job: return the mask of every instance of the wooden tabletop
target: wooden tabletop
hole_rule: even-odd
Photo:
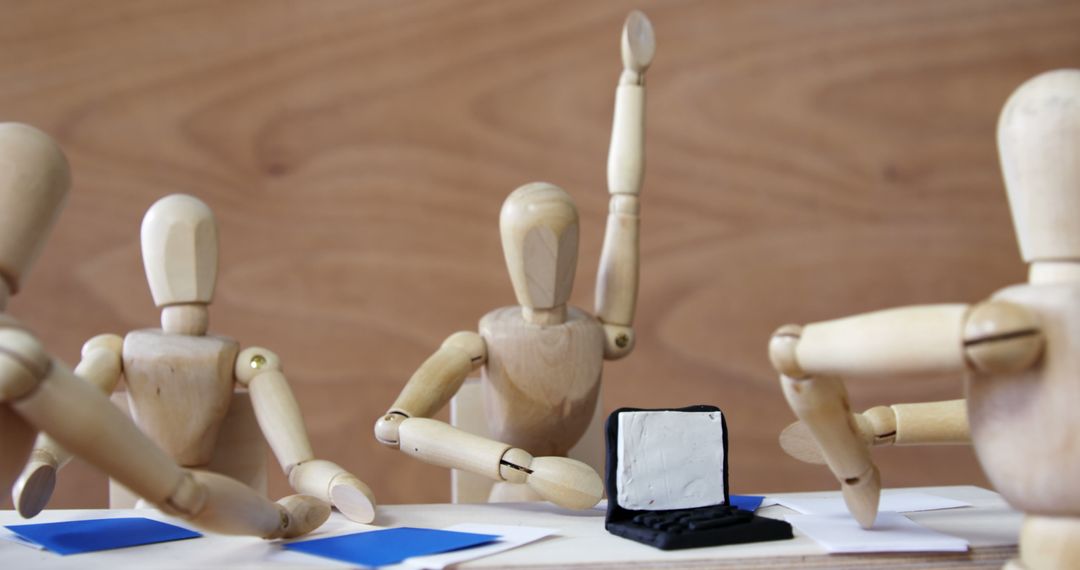
[[[830,555],[810,539],[797,533],[794,540],[664,552],[605,532],[603,510],[569,511],[547,504],[461,504],[389,505],[380,507],[377,527],[408,526],[440,528],[461,523],[512,524],[556,528],[559,534],[533,544],[461,565],[465,568],[771,568],[902,568],[998,567],[1016,554],[1016,541],[1023,515],[1009,508],[997,494],[974,486],[920,488],[924,492],[965,501],[974,507],[909,514],[912,519],[932,529],[968,539],[972,547],[967,553],[915,553]],[[115,568],[156,567],[343,567],[347,565],[282,550],[278,542],[252,538],[209,535],[203,538],[127,549],[63,557],[6,541],[0,541],[0,559],[7,568],[84,568],[92,566]],[[131,510],[58,510],[44,512],[34,521],[43,522],[133,515]],[[311,537],[323,537],[375,528],[352,523],[335,513],[332,519]],[[779,505],[759,509],[761,515],[779,518],[792,512]],[[26,523],[13,511],[1,511],[0,524]],[[136,511],[140,515],[170,520],[153,511]],[[837,495],[833,492],[800,494],[822,496]]]

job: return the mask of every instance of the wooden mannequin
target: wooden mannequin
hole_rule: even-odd
[[[156,306],[162,307],[161,328],[132,331],[123,339],[109,334],[94,339],[113,365],[107,370],[87,371],[86,378],[107,394],[113,391],[122,373],[126,379],[129,406],[136,424],[181,466],[207,469],[218,442],[218,432],[229,409],[237,384],[248,389],[258,423],[294,489],[332,503],[351,519],[365,523],[374,519],[374,498],[368,486],[338,465],[314,457],[298,406],[281,369],[280,359],[268,349],[253,347],[241,351],[233,339],[207,334],[208,312],[216,279],[218,246],[216,225],[212,211],[196,197],[177,194],[163,198],[150,207],[143,221],[141,235],[144,265]],[[41,436],[20,482],[44,481],[49,485],[18,485],[15,504],[42,507],[52,490],[53,473],[70,458],[49,436]]]
[[[0,485],[9,486],[30,450],[35,428],[46,430],[51,436],[170,515],[179,516],[204,529],[228,534],[248,534],[270,538],[298,536],[317,528],[330,515],[329,506],[318,499],[297,495],[272,503],[234,480],[215,474],[181,469],[102,394],[46,353],[40,343],[18,321],[2,312],[9,295],[19,291],[22,279],[36,257],[64,202],[71,181],[65,155],[47,135],[27,125],[4,123],[0,125],[0,403],[0,439],[4,444],[0,459]],[[76,373],[97,377],[119,369],[120,364],[110,338],[98,337],[85,344]]]
[[[608,186],[612,195],[596,293],[596,317],[568,305],[577,262],[578,216],[572,199],[564,190],[547,183],[530,183],[512,192],[501,209],[500,230],[505,258],[519,306],[500,308],[481,318],[478,332],[456,332],[416,371],[392,406],[374,427],[377,441],[428,463],[467,471],[498,481],[492,492],[492,500],[547,500],[569,508],[589,508],[601,498],[604,489],[598,474],[585,464],[565,457],[589,424],[599,392],[602,360],[625,357],[635,345],[632,326],[638,279],[638,201],[643,175],[644,74],[653,57],[655,44],[650,21],[636,10],[629,15],[622,34],[623,70],[617,91],[608,169]],[[487,419],[496,442],[428,418],[453,398],[470,372],[481,369]]]
[[[936,305],[896,309],[808,325],[780,327],[770,343],[770,357],[781,378],[787,400],[820,447],[826,462],[840,481],[849,510],[865,528],[873,525],[880,489],[879,477],[858,426],[859,420],[850,412],[841,378],[866,378],[884,374],[957,372],[967,375],[967,418],[975,451],[989,479],[1010,504],[1028,514],[1020,538],[1020,560],[1010,563],[1015,568],[1080,568],[1080,417],[1076,413],[1080,398],[1080,184],[1080,70],[1061,70],[1042,74],[1019,87],[1004,107],[998,126],[998,149],[1022,256],[1030,264],[1029,283],[1005,288],[978,305]],[[954,412],[944,414],[945,421],[927,433],[961,435],[963,420]],[[930,414],[908,426],[939,420]]]

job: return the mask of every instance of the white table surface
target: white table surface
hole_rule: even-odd
[[[899,564],[909,568],[962,566],[973,563],[1007,559],[1014,556],[1022,515],[1009,507],[996,493],[971,486],[918,488],[922,491],[971,503],[974,507],[910,514],[911,519],[930,528],[967,539],[973,550],[962,554],[913,553],[874,555],[828,555],[815,542],[797,533],[793,540],[672,551],[663,551],[611,535],[604,528],[604,511],[568,511],[546,503],[394,505],[380,506],[376,526],[351,523],[337,512],[321,529],[303,538],[325,537],[384,527],[407,526],[441,528],[461,523],[514,524],[558,529],[558,535],[516,549],[460,565],[464,568],[589,566],[594,568],[755,567],[885,567]],[[30,568],[297,567],[350,567],[342,563],[282,550],[280,542],[244,537],[207,535],[203,538],[64,557],[0,539],[0,568]],[[28,522],[13,511],[0,511],[0,525],[130,516],[145,516],[184,526],[183,522],[150,510],[50,510]],[[779,518],[793,512],[779,505],[759,509],[758,514]],[[818,493],[782,493],[789,496],[836,496],[837,492]]]

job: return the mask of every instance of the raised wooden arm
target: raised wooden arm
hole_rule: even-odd
[[[238,381],[249,389],[252,403],[258,423],[288,479],[290,484],[297,492],[307,494],[331,503],[350,519],[362,523],[369,523],[375,519],[375,496],[366,484],[345,469],[329,461],[317,459],[311,446],[298,404],[281,369],[280,360],[276,354],[264,348],[253,347],[241,351],[237,357],[234,375]]]
[[[607,170],[608,189],[611,195],[608,218],[596,285],[596,313],[606,329],[605,358],[616,359],[629,354],[634,344],[633,324],[639,277],[639,198],[644,172],[644,134],[645,100],[644,75],[655,54],[655,40],[651,24],[643,13],[634,10],[628,17],[624,26],[621,45],[624,68],[617,89]]]

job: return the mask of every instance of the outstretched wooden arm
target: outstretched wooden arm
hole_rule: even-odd
[[[264,348],[254,347],[241,351],[236,360],[235,376],[240,383],[249,389],[257,420],[293,489],[331,503],[350,519],[362,523],[368,523],[375,519],[375,495],[366,484],[345,469],[329,461],[316,459],[307,434],[300,409],[281,369],[280,360],[276,354]]]
[[[950,445],[970,444],[971,440],[965,399],[947,401],[899,404],[888,406],[876,406],[854,416],[860,438],[867,446]],[[798,421],[784,429],[780,436],[780,445],[790,456],[808,463],[825,464],[824,456],[805,423]]]
[[[846,391],[840,379],[892,375],[955,372],[974,369],[989,373],[1011,372],[1031,367],[1041,354],[1043,339],[1034,315],[1020,306],[1000,301],[990,301],[974,307],[959,304],[918,306],[877,312],[804,326],[786,325],[774,333],[770,345],[770,361],[780,374],[784,392],[790,406],[812,435],[831,470],[841,483],[843,495],[850,511],[863,527],[870,528],[876,517],[880,486],[879,472],[869,457],[868,447],[859,430],[856,418],[850,411]]]
[[[620,359],[632,350],[634,343],[633,323],[639,278],[639,198],[644,172],[644,134],[645,100],[644,75],[655,54],[655,41],[651,24],[641,11],[633,11],[628,17],[624,27],[621,46],[624,68],[617,89],[607,172],[608,188],[611,195],[608,218],[596,285],[596,314],[604,326],[606,335],[605,358]]]
[[[589,466],[577,461],[560,457],[534,457],[526,451],[458,429],[443,422],[427,418],[443,407],[460,388],[469,373],[486,362],[486,346],[481,336],[471,332],[459,332],[448,338],[436,353],[427,359],[413,375],[400,395],[388,411],[375,425],[375,437],[381,443],[430,464],[467,471],[499,481],[526,484],[545,499],[564,507],[580,509],[591,507],[599,501],[603,491],[599,477]]]
[[[275,505],[248,487],[220,475],[187,471],[181,468],[155,444],[96,387],[78,378],[61,363],[48,356],[37,341],[25,331],[0,327],[0,403],[9,406],[29,423],[51,435],[59,445],[77,454],[168,514],[181,517],[206,530],[231,534],[248,534],[270,538],[304,534],[319,526],[329,515],[328,505],[309,497],[289,497]]]
[[[28,462],[12,488],[13,501],[21,516],[28,518],[36,516],[48,503],[54,490],[57,472],[71,460],[72,454],[65,449],[48,434],[39,433],[35,442],[33,451]],[[86,342],[81,349],[81,359],[73,374],[95,386],[107,395],[113,392],[122,373],[121,354],[123,340],[117,335],[99,335]]]

